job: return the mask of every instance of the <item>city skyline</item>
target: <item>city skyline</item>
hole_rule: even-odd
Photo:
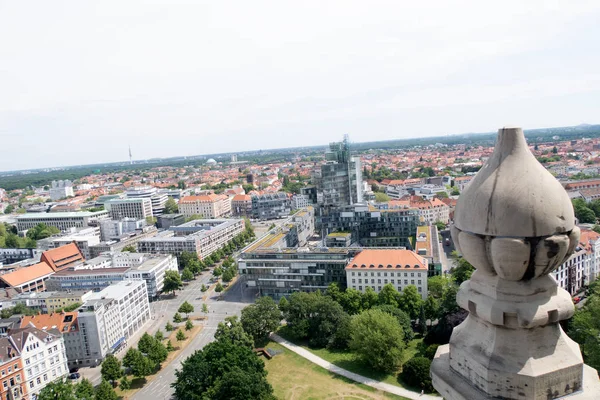
[[[14,39],[0,44],[0,54],[4,55],[0,78],[0,140],[7,150],[0,159],[0,171],[127,161],[127,147],[130,143],[137,160],[325,144],[348,132],[355,142],[438,136],[466,132],[488,132],[507,124],[541,128],[594,123],[595,106],[600,99],[599,58],[593,51],[600,6],[593,2],[570,4],[536,2],[487,5],[466,1],[453,4],[424,5],[382,2],[365,7],[360,2],[290,5],[262,2],[232,6],[210,3],[140,5],[134,2],[91,4],[64,2],[40,4],[35,15],[19,2],[1,4],[0,35]],[[25,29],[24,18],[31,22]]]

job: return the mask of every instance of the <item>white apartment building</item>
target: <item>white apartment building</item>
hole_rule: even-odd
[[[126,199],[113,199],[106,202],[105,205],[106,209],[110,212],[110,217],[114,220],[118,220],[124,218],[130,218],[138,220],[153,216],[152,201],[148,198],[128,198]]]
[[[585,284],[587,285],[596,280],[600,274],[600,234],[588,229],[581,229],[580,245],[587,251],[587,261],[585,267]]]
[[[142,240],[138,242],[138,252],[142,253],[161,254],[171,254],[179,256],[184,251],[197,253],[200,260],[205,258],[222,247],[237,235],[242,233],[246,227],[243,219],[223,219],[221,220],[195,220],[185,224],[177,226],[172,226],[169,231],[162,232],[154,237]]]
[[[199,215],[205,218],[212,218],[212,219],[225,217],[231,215],[231,198],[225,195],[207,194],[209,195],[189,196],[181,198],[179,202],[179,212],[187,217],[194,215]]]
[[[409,285],[415,286],[424,300],[428,294],[427,280],[428,276],[428,264],[426,259],[409,250],[389,249],[364,249],[353,258],[345,268],[348,288],[352,288],[364,293],[367,287],[371,287],[378,294],[386,284],[391,284],[400,292]]]
[[[411,202],[411,206],[412,206],[418,209],[419,215],[421,221],[427,224],[432,224],[438,221],[448,224],[450,220],[449,216],[450,212],[449,206],[444,203],[440,200],[436,198],[429,200],[425,200],[421,202]]]
[[[572,296],[579,292],[583,288],[584,282],[584,275],[587,268],[588,259],[586,250],[582,247],[578,246],[573,254],[554,272],[554,276],[557,281],[559,286],[569,292]]]
[[[15,330],[12,330],[9,335],[20,348],[27,385],[27,390],[31,399],[35,399],[39,393],[46,385],[67,375],[69,371],[67,364],[67,359],[65,351],[64,340],[59,331],[51,328],[47,331],[31,327],[27,327]]]
[[[131,267],[129,271],[125,274],[126,279],[137,280],[144,280],[147,286],[147,290],[149,298],[154,299],[158,297],[164,286],[164,276],[167,271],[178,271],[178,265],[177,258],[170,254],[166,255],[154,255],[152,256],[144,255],[142,263]]]
[[[41,223],[43,223],[49,226],[53,226],[63,231],[67,230],[74,227],[79,228],[86,227],[93,223],[97,223],[97,221],[108,218],[109,213],[105,210],[101,211],[93,212],[86,211],[78,212],[35,213],[31,213],[19,215],[17,218],[17,229],[21,232],[32,228]]]
[[[67,180],[60,180],[58,181],[52,181],[50,189],[50,197],[52,201],[56,201],[70,196],[74,196],[73,186],[71,181]]]
[[[141,229],[147,224],[145,219],[125,218],[119,220],[106,220],[100,221],[100,225],[101,241],[107,241],[112,238],[116,238],[128,233]]]
[[[99,299],[113,299],[118,305],[119,314],[121,319],[122,336],[125,340],[135,334],[151,317],[146,283],[143,279],[139,281],[122,281],[107,287],[101,291],[94,294],[90,300]]]

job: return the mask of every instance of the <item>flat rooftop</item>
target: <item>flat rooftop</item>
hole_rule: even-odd
[[[105,210],[100,211],[92,212],[87,211],[75,212],[65,212],[43,213],[32,213],[20,215],[17,217],[17,221],[22,220],[32,219],[49,218],[78,218],[91,217],[99,215],[109,213]]]

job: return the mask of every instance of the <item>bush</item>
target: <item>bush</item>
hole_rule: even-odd
[[[403,366],[403,370],[401,375],[402,379],[407,385],[425,390],[426,391],[430,392],[434,390],[431,382],[430,371],[431,361],[424,357],[416,357],[411,359]]]

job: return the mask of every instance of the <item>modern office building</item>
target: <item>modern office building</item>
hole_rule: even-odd
[[[233,216],[244,217],[252,218],[252,196],[245,194],[239,194],[234,196],[233,196],[231,205],[232,211]]]
[[[369,286],[378,294],[385,284],[391,284],[400,292],[408,286],[414,285],[424,300],[428,293],[427,285],[428,271],[428,261],[411,250],[393,249],[363,249],[354,256],[345,267],[347,287],[364,292]]]
[[[113,299],[118,306],[121,319],[121,325],[124,339],[127,339],[136,333],[151,317],[146,283],[144,280],[136,281],[131,281],[127,280],[113,284],[99,292],[93,294],[90,300],[101,299]]]
[[[29,259],[34,258],[36,253],[36,249],[7,248],[0,248],[0,266],[5,265],[11,264],[25,260]]]
[[[119,237],[111,238],[107,241],[101,242],[97,245],[91,247],[90,250],[91,257],[95,258],[105,252],[119,252],[126,247],[131,246],[136,246],[139,241],[156,236],[158,232],[157,228],[152,225],[143,227],[141,230],[136,230],[133,232],[125,233]]]
[[[78,310],[78,318],[80,329],[84,336],[88,338],[88,346],[85,347],[85,352],[82,358],[74,360],[69,360],[71,366],[75,367],[84,366],[95,366],[100,364],[107,355],[115,353],[125,341],[124,333],[122,329],[123,324],[121,315],[120,314],[121,310],[117,301],[113,299],[106,298],[104,299],[95,299],[86,301]]]
[[[69,197],[73,197],[74,193],[73,189],[72,182],[68,180],[61,180],[57,181],[52,181],[50,189],[50,197],[52,201],[57,201]]]
[[[74,227],[86,227],[92,224],[96,223],[100,220],[108,218],[109,213],[105,210],[92,212],[87,211],[75,212],[40,213],[21,214],[17,218],[17,229],[21,232],[32,228],[41,223],[43,223],[49,226],[53,226],[61,230],[67,230]]]
[[[179,226],[172,226],[169,231],[162,232],[155,237],[144,239],[138,242],[138,247],[137,251],[141,253],[162,254],[172,254],[178,256],[183,252],[196,252],[199,258],[203,259],[219,249],[236,236],[242,233],[246,227],[243,219],[222,219],[218,220],[210,219],[205,220],[195,220]]]
[[[198,215],[206,219],[213,219],[226,217],[231,215],[231,200],[227,195],[207,194],[208,195],[192,196],[188,196],[181,198],[178,205],[180,213],[187,217]]]
[[[152,215],[156,217],[163,214],[166,203],[168,199],[168,195],[164,192],[160,192],[157,188],[149,186],[142,186],[140,187],[134,187],[127,190],[126,194],[127,198],[146,198],[151,200]]]
[[[125,218],[129,218],[137,220],[153,216],[152,202],[150,198],[127,198],[125,199],[113,199],[105,203],[106,209],[109,210],[111,219],[118,220]]]
[[[413,249],[409,239],[415,235],[419,219],[418,210],[409,208],[385,210],[380,210],[368,205],[357,204],[330,210],[327,215],[317,216],[317,221],[324,237],[333,232],[348,232],[352,234],[352,242],[367,247],[404,247],[408,249]]]
[[[345,206],[363,202],[362,168],[360,158],[351,156],[348,137],[346,135],[343,142],[331,143],[329,149],[326,153],[326,163],[313,173],[313,183],[316,187],[317,197],[317,203],[324,208]]]
[[[101,241],[107,241],[116,238],[120,237],[125,234],[131,233],[141,229],[147,225],[145,218],[140,219],[130,218],[124,218],[120,220],[106,220],[100,221],[100,225]]]
[[[287,193],[279,192],[276,193],[268,193],[261,195],[255,195],[251,196],[252,210],[252,217],[256,219],[267,220],[288,217],[292,211],[291,200]]]
[[[168,229],[172,226],[176,226],[184,224],[186,220],[185,216],[181,214],[163,214],[157,217],[157,227],[161,229]]]
[[[71,291],[79,290],[99,292],[110,285],[125,280],[125,275],[129,268],[103,268],[101,269],[90,269],[66,270],[58,272],[49,277],[46,282],[46,289],[49,291]]]
[[[305,208],[311,205],[312,204],[308,196],[304,195],[293,195],[291,199],[291,206],[293,210],[295,210]]]

